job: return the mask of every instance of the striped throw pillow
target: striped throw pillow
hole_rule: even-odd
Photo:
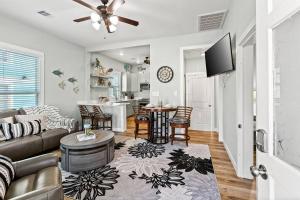
[[[41,121],[39,120],[32,120],[34,121],[18,123],[14,124],[8,123],[4,123],[0,124],[0,131],[2,131],[3,132],[6,139],[7,140],[8,140],[25,136],[38,134],[42,132],[41,123]]]
[[[0,123],[0,141],[5,141],[6,139],[6,138],[2,129],[2,125]]]
[[[47,116],[45,115],[15,115],[15,118],[18,123],[28,122],[36,120],[40,120],[41,124],[42,131],[45,131],[47,128]]]
[[[13,180],[15,176],[15,173],[11,159],[7,158],[7,157],[0,155],[0,199],[5,199],[5,195],[7,191],[9,186]]]

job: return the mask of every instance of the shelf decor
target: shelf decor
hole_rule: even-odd
[[[99,76],[106,76],[114,70],[111,68],[107,68],[101,65],[101,63],[99,59],[97,57],[95,63],[92,63],[93,68],[94,66],[94,70],[93,74]]]

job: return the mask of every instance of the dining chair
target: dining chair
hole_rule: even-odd
[[[170,121],[170,125],[172,130],[171,136],[170,137],[172,146],[174,140],[179,141],[186,141],[186,145],[188,146],[188,142],[190,139],[190,137],[188,133],[188,129],[190,126],[190,121],[191,115],[193,108],[191,107],[179,106],[178,105],[177,110],[174,116]],[[182,128],[184,129],[184,133],[175,133],[176,128]],[[175,136],[184,136],[183,138],[177,137]]]
[[[85,119],[86,120],[90,120],[91,122],[92,127],[93,127],[94,117],[94,113],[89,111],[86,105],[78,105],[82,121],[81,128],[82,131],[84,128]]]
[[[134,132],[135,136],[135,140],[139,135],[147,135],[149,140],[150,136],[150,117],[148,113],[144,110],[143,111],[142,106],[138,105],[136,106],[131,106],[133,107],[135,123],[135,128]],[[147,128],[140,128],[140,125],[147,125]],[[144,131],[142,133],[138,132],[140,131]]]
[[[106,113],[105,113],[101,110],[100,106],[92,106],[93,111],[94,115],[94,118],[96,129],[100,129],[102,128],[103,130],[107,129],[112,130],[113,121],[112,117],[113,118],[112,114]],[[108,122],[110,122],[108,126],[106,126],[107,121]],[[99,123],[100,121],[100,125],[99,127]]]

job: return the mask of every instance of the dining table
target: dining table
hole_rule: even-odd
[[[169,142],[169,116],[171,112],[174,112],[178,109],[175,107],[165,107],[161,106],[149,107],[142,107],[142,109],[148,113],[149,113],[150,121],[150,135],[149,140],[151,143],[158,144],[165,144]]]

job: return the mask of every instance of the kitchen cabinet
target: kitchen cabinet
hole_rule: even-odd
[[[150,71],[147,67],[147,69],[139,72],[139,83],[150,83]]]
[[[133,73],[125,72],[127,73],[122,73],[122,92],[138,92],[139,90],[139,84],[138,77],[138,73]]]
[[[122,92],[129,92],[131,89],[131,74],[129,72],[125,72],[123,73],[122,74]]]
[[[132,92],[138,92],[139,90],[139,84],[138,77],[138,73],[131,73],[130,77],[131,76],[130,80],[131,82],[130,87],[131,85],[130,90]]]

